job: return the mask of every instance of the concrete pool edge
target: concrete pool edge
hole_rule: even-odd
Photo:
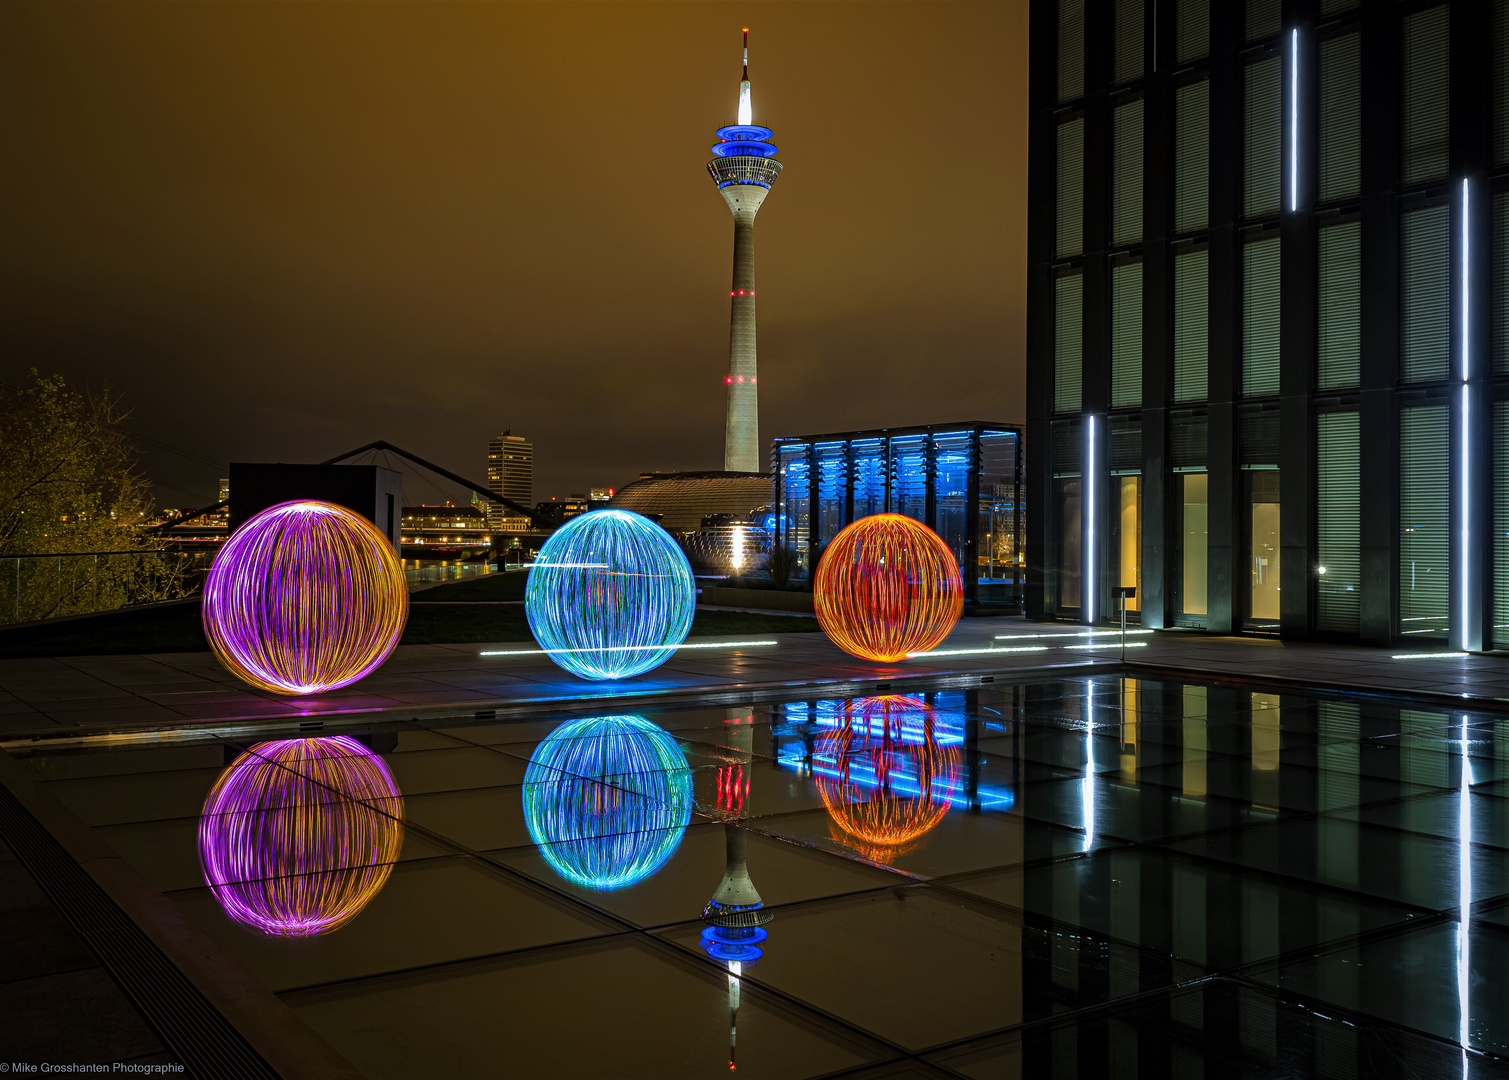
[[[361,1074],[278,998],[199,928],[100,836],[29,775],[9,753],[0,753],[0,834],[39,887],[168,1048],[196,1075],[219,1075],[223,1070],[202,1071],[206,1063],[233,1057],[243,1068],[236,1075],[280,1076],[287,1080],[360,1080]],[[69,860],[83,877],[66,883],[47,863]],[[132,942],[132,929],[145,940]]]

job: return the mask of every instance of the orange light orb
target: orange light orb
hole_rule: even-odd
[[[822,629],[833,642],[852,655],[879,662],[892,662],[934,648],[946,638],[962,614],[962,577],[954,555],[934,531],[914,519],[896,514],[880,514],[859,519],[841,531],[828,546],[818,566],[814,582],[815,609]]]
[[[822,737],[814,755],[819,767],[813,770],[818,791],[832,820],[862,853],[881,861],[935,827],[949,810],[953,793],[959,790],[962,767],[959,747],[938,743],[937,718],[933,710],[917,698],[889,695],[847,703],[840,724]]]

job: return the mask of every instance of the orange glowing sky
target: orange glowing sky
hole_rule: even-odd
[[[536,499],[624,483],[646,469],[721,468],[733,225],[704,168],[715,127],[735,119],[741,26],[749,25],[755,121],[773,127],[785,169],[757,224],[762,437],[973,418],[1021,421],[1024,343],[1027,3],[669,4],[3,2],[0,19],[0,374],[15,383],[34,365],[94,386],[110,381],[137,406],[132,427],[209,460],[317,460],[379,437],[481,479],[487,437],[507,425],[536,443]],[[213,499],[218,467],[148,447],[142,462],[171,506]],[[437,491],[409,479],[406,502],[437,501]]]

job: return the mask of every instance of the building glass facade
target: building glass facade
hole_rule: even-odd
[[[773,503],[778,509],[774,542],[793,549],[804,574],[815,568],[822,551],[843,527],[862,517],[885,512],[907,515],[933,528],[954,553],[963,575],[966,606],[1020,609],[1023,595],[1022,541],[1024,533],[1022,432],[1011,425],[970,422],[774,440],[772,453]]]
[[[1509,358],[1509,0],[1387,3],[1176,0],[1156,5],[1114,0],[1033,0],[1031,26],[1029,205],[1055,211],[1029,218],[1028,437],[1047,452],[1033,457],[1031,477],[1052,501],[1028,522],[1026,608],[1029,616],[1105,622],[1116,619],[1115,586],[1136,585],[1135,615],[1146,625],[1401,644],[1437,641],[1473,651],[1509,644]]]

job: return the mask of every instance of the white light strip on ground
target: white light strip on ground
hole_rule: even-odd
[[[541,655],[567,653],[591,653],[652,650],[663,646],[621,646],[586,648],[539,649],[483,651],[478,655],[485,656],[502,656]],[[733,648],[753,646],[773,646],[779,644],[774,640],[754,640],[748,641],[685,644],[662,647],[676,650],[699,649]]]
[[[1095,631],[1055,632],[995,635],[994,640],[1038,639],[1044,638],[1081,637],[1095,637],[1117,635],[1123,633],[1118,629]],[[1150,629],[1137,629],[1125,631],[1126,636],[1139,635],[1150,635],[1156,632]]]
[[[1291,74],[1290,107],[1290,212],[1298,211],[1298,176],[1297,171],[1298,149],[1298,135],[1297,131],[1299,106],[1298,99],[1298,51],[1297,38],[1298,32],[1295,28],[1291,33],[1291,51],[1290,64]]]
[[[1096,578],[1096,505],[1096,480],[1097,472],[1095,454],[1096,417],[1091,415],[1086,418],[1088,429],[1088,454],[1084,475],[1086,479],[1088,524],[1088,554],[1086,572],[1085,606],[1087,623],[1095,622]]]
[[[1471,655],[1465,652],[1430,652],[1428,653],[1394,654],[1391,658],[1395,660],[1408,660],[1454,658],[1465,658]]]
[[[1123,643],[1116,641],[1106,641],[1086,644],[1065,645],[1059,648],[1066,649],[1116,648]],[[1144,642],[1125,643],[1125,648],[1147,647],[1148,643]]]
[[[945,656],[998,654],[1040,652],[1049,650],[1050,646],[1028,646],[1024,647],[989,647],[974,649],[938,650],[906,654],[908,659],[917,658]]]

